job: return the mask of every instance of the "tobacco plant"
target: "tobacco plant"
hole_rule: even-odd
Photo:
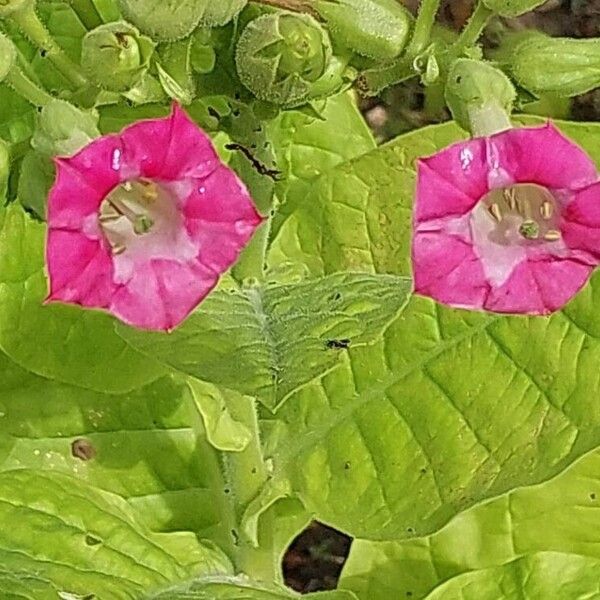
[[[440,0],[422,0],[416,16],[394,0],[0,0],[0,590],[0,598],[33,600],[194,599],[274,600],[297,597],[284,583],[280,561],[290,542],[315,518],[354,538],[337,590],[307,594],[323,600],[492,600],[596,598],[600,576],[600,425],[598,365],[600,361],[600,125],[547,120],[555,104],[600,86],[600,41],[552,38],[537,31],[508,29],[505,21],[537,8],[543,0],[479,0],[465,28],[458,35],[435,22]],[[438,116],[448,108],[454,120],[412,131],[378,147],[357,107],[357,94],[370,96],[415,77]],[[479,40],[486,26],[493,25],[495,48],[483,51]]]

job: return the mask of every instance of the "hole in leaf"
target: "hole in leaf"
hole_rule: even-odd
[[[85,537],[85,543],[89,546],[95,546],[101,544],[102,542],[101,540],[89,534],[88,533]]]
[[[350,551],[352,539],[341,532],[317,522],[313,522],[291,543],[283,559],[283,571],[286,584],[296,591],[304,593],[331,590],[336,588],[341,571]]]
[[[95,448],[89,440],[82,438],[78,438],[72,442],[71,447],[71,453],[74,458],[77,458],[83,461],[87,461],[91,460],[96,457],[97,452]]]

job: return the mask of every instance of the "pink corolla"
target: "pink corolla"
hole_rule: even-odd
[[[170,330],[179,324],[215,286],[220,275],[234,263],[262,220],[246,188],[233,171],[220,161],[209,137],[175,104],[172,113],[168,118],[141,121],[130,126],[117,135],[108,135],[95,140],[72,157],[56,159],[57,176],[48,201],[47,267],[50,280],[49,301],[57,301],[106,310],[130,325],[153,330]]]
[[[419,161],[412,256],[416,292],[455,307],[487,310],[501,313],[548,314],[560,308],[580,290],[600,260],[600,187],[597,170],[590,157],[549,123],[545,126],[513,129],[485,138],[477,138],[451,146],[432,156]]]

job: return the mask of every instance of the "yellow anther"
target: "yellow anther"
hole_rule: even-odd
[[[489,206],[488,210],[491,215],[496,221],[500,222],[502,219],[502,213],[500,208],[498,204],[497,203],[493,203],[493,204]]]
[[[544,236],[545,241],[556,241],[560,239],[561,235],[559,231],[557,230],[548,230]]]
[[[541,215],[545,220],[549,220],[552,216],[553,212],[553,207],[551,203],[547,201],[544,201],[540,207],[540,211]]]

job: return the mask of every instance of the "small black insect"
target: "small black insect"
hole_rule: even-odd
[[[348,349],[352,340],[344,338],[345,339],[332,339],[325,341],[325,345],[327,349]]]

